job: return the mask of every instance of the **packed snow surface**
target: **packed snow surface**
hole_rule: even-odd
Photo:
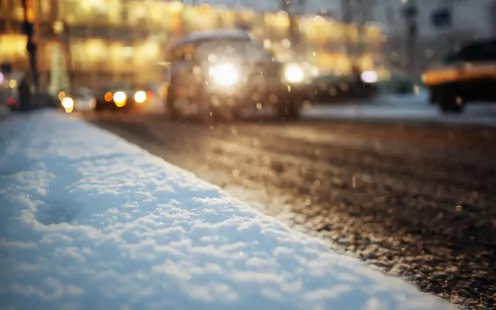
[[[338,104],[315,104],[303,110],[303,117],[309,119],[362,120],[388,122],[414,122],[438,124],[473,125],[496,126],[496,104],[492,103],[469,103],[466,108],[465,112],[459,115],[442,113],[437,106],[428,103],[428,94],[423,92],[418,95],[384,95],[369,101],[355,102],[350,102]]]
[[[0,308],[5,309],[381,309],[452,309],[450,305],[436,297],[422,294],[414,286],[371,269],[355,259],[333,253],[321,242],[290,230],[278,222],[255,211],[245,204],[227,195],[219,189],[123,140],[74,118],[54,112],[47,111],[26,115],[9,115],[0,119]]]

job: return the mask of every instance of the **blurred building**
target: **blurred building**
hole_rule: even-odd
[[[420,73],[426,68],[436,63],[448,53],[454,46],[471,39],[496,35],[496,0],[415,0],[418,7],[418,35],[416,47],[416,73]],[[377,0],[374,9],[374,21],[382,25],[388,38],[384,46],[385,56],[399,68],[404,67],[404,62],[409,60],[404,58],[407,31],[403,11],[405,4],[412,0]],[[440,10],[447,10],[451,12],[451,25],[446,27],[436,27],[433,21],[433,14]],[[494,5],[495,9],[491,9]]]
[[[356,26],[343,24],[329,17],[317,16],[301,16],[297,18],[301,35],[297,56],[288,38],[288,15],[284,12],[259,12],[248,9],[234,10],[206,5],[186,6],[181,2],[169,1],[119,0],[28,0],[28,16],[35,26],[35,36],[38,46],[38,67],[43,88],[50,84],[51,65],[55,45],[63,50],[64,64],[73,85],[93,87],[104,84],[122,82],[146,83],[158,81],[162,78],[162,71],[157,64],[163,59],[165,49],[168,43],[187,32],[202,29],[233,28],[243,24],[268,47],[272,48],[281,59],[296,57],[306,60],[323,70],[339,74],[349,73],[352,61],[344,49],[344,42],[361,47],[356,60],[364,70],[382,68],[381,46],[384,38],[380,28],[373,25],[367,25],[359,38]],[[0,0],[0,61],[10,61],[16,69],[28,69],[25,36],[20,33],[24,13],[20,1]]]

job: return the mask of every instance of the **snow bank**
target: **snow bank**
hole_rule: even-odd
[[[81,121],[55,112],[43,112],[29,115],[13,115],[0,119],[0,285],[0,306],[6,309],[382,309],[451,309],[450,305],[435,297],[422,294],[414,287],[398,279],[389,278],[354,259],[333,253],[321,242],[292,231],[272,219],[262,215],[216,188],[116,137]]]

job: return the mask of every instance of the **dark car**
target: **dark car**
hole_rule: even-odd
[[[114,85],[95,90],[95,96],[96,104],[94,110],[95,112],[106,111],[139,111],[142,106],[147,104],[151,96],[150,95],[146,88],[126,85]]]
[[[422,77],[424,84],[428,87],[430,94],[431,102],[436,103],[443,112],[462,113],[467,103],[475,101],[482,102],[496,102],[496,38],[490,38],[471,41],[464,44],[459,48],[450,53],[444,60],[441,66],[427,70]]]
[[[361,74],[360,79],[355,78],[351,76],[343,76],[323,75],[315,78],[312,83],[310,88],[312,101],[322,103],[327,103],[340,102],[353,99],[369,99],[375,97],[378,93],[377,74],[373,71],[366,71]]]
[[[237,30],[218,30],[192,33],[172,46],[169,50],[167,59],[170,63],[170,79],[167,95],[166,105],[170,116],[177,119],[190,114],[198,115],[205,120],[240,117],[268,110],[273,111],[277,116],[287,119],[295,119],[299,117],[302,101],[297,88],[304,79],[304,71],[296,64],[284,64],[275,60],[274,56],[246,32]]]

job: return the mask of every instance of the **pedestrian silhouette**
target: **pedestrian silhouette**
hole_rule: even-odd
[[[21,111],[25,111],[29,109],[31,98],[31,94],[30,85],[28,80],[26,76],[24,76],[20,81],[18,85],[19,102]]]

